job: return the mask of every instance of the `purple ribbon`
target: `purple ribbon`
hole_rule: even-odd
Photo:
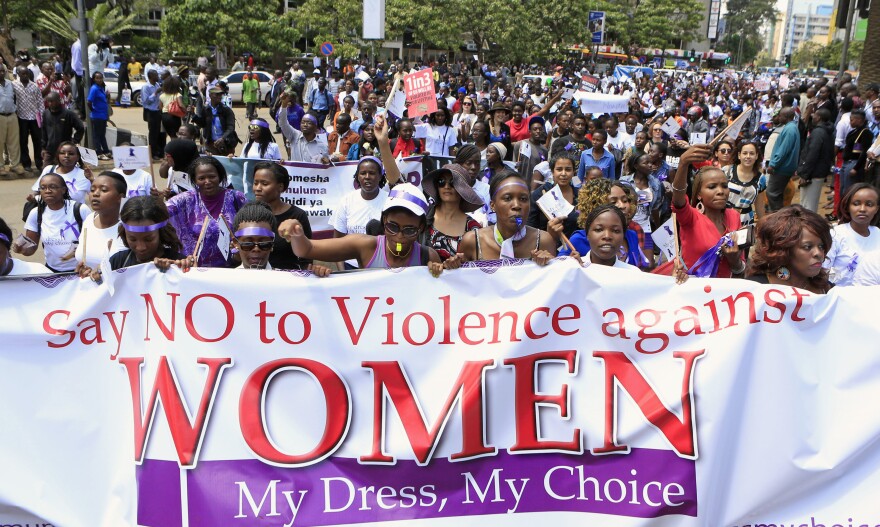
[[[65,227],[61,229],[60,234],[63,239],[64,237],[64,232],[70,229],[74,234],[75,239],[78,239],[80,235],[80,232],[76,223],[72,223],[68,221],[65,223]]]
[[[260,120],[251,120],[249,124],[253,126],[257,126],[262,127],[268,129],[270,129],[269,124],[265,122]]]
[[[169,222],[166,220],[155,224],[143,226],[137,226],[131,225],[121,222],[124,229],[129,232],[140,233],[148,232],[152,232],[160,229],[165,226]]]
[[[392,198],[405,200],[415,204],[419,206],[424,211],[426,211],[428,207],[427,203],[419,198],[403,191],[393,190],[389,193],[388,199]]]
[[[859,262],[859,256],[858,254],[854,254],[852,258],[850,263],[847,265],[846,270],[849,273],[854,273]]]
[[[235,237],[250,236],[262,236],[274,238],[275,236],[274,232],[270,230],[260,227],[249,227],[238,230],[234,233]]]
[[[731,246],[731,239],[729,235],[725,235],[711,248],[704,253],[691,268],[687,271],[689,275],[704,278],[713,278],[717,276],[720,260],[722,247]]]

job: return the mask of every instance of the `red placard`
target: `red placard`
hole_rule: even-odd
[[[406,99],[409,104],[408,109],[408,117],[412,118],[433,113],[437,111],[436,91],[433,79],[433,73],[431,69],[424,69],[417,72],[406,75],[403,80]]]

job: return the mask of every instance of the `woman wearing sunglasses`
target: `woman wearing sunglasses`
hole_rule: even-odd
[[[382,234],[375,236],[364,234],[351,234],[342,238],[322,240],[310,240],[306,237],[301,224],[296,220],[287,220],[281,224],[278,230],[278,234],[289,240],[297,257],[326,261],[336,261],[355,259],[361,268],[394,268],[418,266],[427,266],[429,262],[440,263],[440,258],[435,250],[417,243],[418,237],[426,227],[426,216],[428,205],[424,195],[420,189],[409,183],[396,185],[384,203],[381,215]]]
[[[279,147],[274,138],[270,130],[270,124],[264,119],[258,118],[251,120],[248,129],[248,140],[244,145],[241,152],[240,157],[251,159],[260,159],[281,160],[281,155]]]
[[[248,202],[236,213],[233,223],[233,231],[232,244],[234,249],[238,251],[242,263],[237,269],[261,269],[272,270],[269,259],[274,246],[276,219],[268,205],[261,202]]]

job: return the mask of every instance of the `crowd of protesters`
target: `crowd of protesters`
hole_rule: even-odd
[[[271,84],[255,83],[253,59],[239,59],[233,68],[245,71],[242,100],[247,106],[248,127],[239,134],[228,95],[215,67],[200,63],[192,74],[186,66],[148,64],[141,100],[152,152],[169,184],[167,189],[151,188],[142,171],[105,171],[95,174],[83,167],[75,146],[83,136],[74,90],[56,89],[52,64],[41,77],[20,66],[13,81],[0,69],[0,123],[14,113],[19,128],[43,140],[40,168],[20,235],[14,237],[7,222],[0,222],[0,275],[71,271],[100,280],[100,262],[107,258],[112,269],[140,264],[263,269],[309,269],[323,277],[335,270],[424,266],[437,276],[469,261],[527,257],[542,265],[567,254],[582,262],[667,275],[750,279],[765,283],[788,284],[822,294],[835,285],[880,284],[880,245],[876,157],[880,154],[880,86],[859,86],[846,75],[835,81],[752,74],[727,70],[596,74],[591,64],[568,62],[543,66],[510,67],[468,62],[422,64],[349,62],[335,67],[315,67],[309,76],[299,62],[275,72]],[[324,164],[358,160],[352,175],[356,189],[339,201],[331,222],[333,238],[313,240],[307,212],[279,199],[291,180],[279,160]],[[437,112],[414,118],[392,107],[405,73],[431,67],[437,94]],[[219,155],[262,160],[254,167],[253,202],[231,187]],[[627,110],[613,114],[585,111],[578,94],[589,77],[597,93],[625,97]],[[441,168],[427,171],[420,187],[403,182],[396,160],[416,155],[438,159]],[[108,98],[91,92],[84,98],[95,129],[106,126]],[[546,218],[538,204],[548,191],[568,202],[572,210],[566,217]],[[670,259],[652,235],[673,223],[679,252]],[[20,134],[6,134],[4,147],[12,170],[30,167],[10,142]],[[33,255],[40,243],[45,250],[45,267],[12,257],[10,253]],[[217,248],[222,220],[233,230],[231,251]],[[100,69],[95,74],[92,91],[102,92]],[[36,111],[44,133],[31,133]],[[99,154],[109,157],[108,145],[97,142]]]

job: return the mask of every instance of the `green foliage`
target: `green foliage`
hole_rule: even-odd
[[[135,53],[139,55],[144,54],[159,53],[161,50],[161,40],[154,38],[145,36],[133,35],[131,38],[131,46]]]
[[[101,35],[108,35],[113,36],[132,29],[135,16],[134,14],[124,15],[121,9],[106,4],[98,4],[96,8],[87,12],[87,17],[92,19],[92,29],[89,33],[89,42],[94,42]],[[32,27],[36,30],[54,34],[66,41],[72,41],[78,38],[78,34],[70,27],[69,19],[73,18],[77,15],[71,3],[62,3],[48,8],[44,8],[37,12]]]
[[[299,31],[292,26],[293,18],[291,13],[279,15],[280,5],[273,2],[256,2],[245,0],[169,0],[164,16],[160,23],[163,47],[166,51],[197,55],[204,53],[207,46],[212,44],[232,48],[238,52],[249,51],[260,57],[270,56],[279,49],[290,49],[294,41],[299,38]]]
[[[736,60],[739,64],[743,65],[754,61],[763,46],[762,39],[762,28],[767,24],[777,19],[776,0],[727,0],[726,33],[717,46],[718,51],[726,51],[736,56]]]

